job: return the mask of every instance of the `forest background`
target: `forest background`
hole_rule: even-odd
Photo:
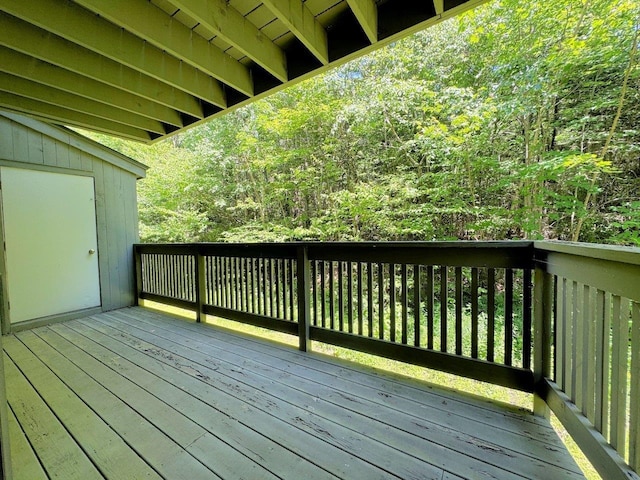
[[[558,0],[550,3],[531,0],[496,0],[343,66],[149,147],[96,134],[91,137],[150,166],[147,178],[139,183],[140,235],[143,242],[339,240],[343,241],[422,240],[561,239],[640,246],[640,67],[638,59],[640,9],[636,0]]]

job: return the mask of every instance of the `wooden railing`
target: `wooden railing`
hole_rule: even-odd
[[[640,251],[631,249],[548,242],[414,242],[408,243],[322,243],[135,245],[138,297],[193,310],[199,321],[203,315],[222,317],[299,336],[300,349],[308,350],[315,340],[534,393],[539,414],[550,406],[604,478],[639,479],[640,459]]]
[[[551,242],[535,242],[536,265],[539,273],[536,279],[540,308],[541,330],[551,336],[550,348],[543,366],[537,388],[538,394],[552,409],[604,478],[621,479],[640,478],[631,470],[640,471],[640,251],[636,249]]]

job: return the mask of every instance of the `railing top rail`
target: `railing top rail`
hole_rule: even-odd
[[[302,246],[317,247],[370,248],[448,248],[452,247],[473,249],[478,248],[530,248],[534,245],[534,241],[522,240],[488,241],[458,240],[449,241],[364,241],[360,242],[332,241],[263,242],[246,242],[242,243],[220,242],[176,243],[138,243],[133,245],[137,247],[146,247],[150,246],[167,247],[191,247],[196,246],[227,247],[231,246],[240,247],[254,247],[258,246],[271,247],[298,247]]]
[[[547,252],[562,253],[591,258],[635,265],[640,265],[640,248],[611,245],[594,244],[586,243],[558,241],[534,241],[534,251],[542,253]]]
[[[446,242],[298,242],[276,243],[205,243],[183,244],[138,244],[134,246],[139,253],[220,255],[222,256],[287,258],[291,259],[296,257],[298,249],[306,248],[310,260],[369,262],[477,267],[510,268],[533,268],[533,241],[490,241],[486,242],[468,241],[448,241]]]

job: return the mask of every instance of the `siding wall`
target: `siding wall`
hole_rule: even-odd
[[[72,133],[32,120],[25,120],[25,124],[11,120],[0,115],[0,165],[44,170],[62,173],[92,176],[95,182],[98,246],[102,309],[109,310],[134,304],[134,272],[132,245],[138,241],[138,221],[136,191],[137,174],[127,170],[127,160],[115,153],[111,162],[103,159],[110,156],[107,150],[102,151],[93,144]],[[39,125],[41,131],[28,128],[28,124]],[[141,166],[132,165],[133,171],[140,170]],[[102,159],[91,153],[100,153]]]

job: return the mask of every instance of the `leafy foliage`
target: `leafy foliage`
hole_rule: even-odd
[[[634,0],[562,0],[555,2],[503,0],[489,3],[321,76],[307,81],[150,148],[110,140],[113,146],[152,166],[147,179],[140,183],[141,236],[147,241],[181,241],[390,240],[555,238],[640,245],[640,160],[640,68],[633,54],[640,10]]]

